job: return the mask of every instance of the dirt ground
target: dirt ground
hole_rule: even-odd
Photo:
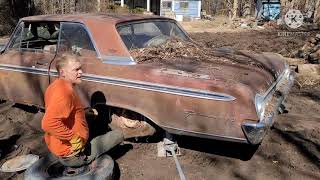
[[[250,147],[246,145],[186,137],[178,137],[178,142],[181,148],[181,154],[178,158],[187,179],[241,179],[245,180],[258,179],[320,179],[320,87],[313,87],[307,86],[299,87],[295,85],[285,101],[288,112],[280,115],[276,118],[276,122],[259,147]],[[161,158],[157,156],[157,142],[162,139],[155,137],[136,141],[127,141],[114,149],[109,154],[116,160],[116,178],[125,180],[156,179],[179,179],[173,157]],[[42,155],[47,153],[42,137],[42,133],[39,129],[42,113],[36,113],[34,108],[2,102],[0,106],[0,137],[15,135],[8,140],[0,140],[0,147],[4,149],[0,158],[0,165],[12,156],[29,152]],[[212,47],[229,47],[259,52],[267,51],[280,53],[288,57],[293,50],[301,48],[305,42],[311,35],[294,37],[280,37],[277,30],[247,30],[243,31],[191,33],[191,37],[195,40],[203,42]],[[23,172],[15,173],[0,173],[1,179],[23,179]]]

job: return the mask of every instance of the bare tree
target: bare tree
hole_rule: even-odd
[[[316,23],[318,23],[320,29],[320,0],[317,0],[317,2],[315,4],[314,21]]]
[[[239,17],[239,0],[234,0],[233,3],[233,18],[232,16],[233,19],[237,17]]]
[[[233,16],[232,13],[233,15],[232,1],[231,0],[227,0],[227,6],[226,4],[227,14],[230,20],[231,20]]]

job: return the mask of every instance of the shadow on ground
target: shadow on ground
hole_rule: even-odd
[[[250,160],[259,147],[259,145],[254,145],[244,144],[232,142],[225,142],[216,140],[208,139],[204,139],[193,137],[181,136],[177,138],[179,146],[182,148],[184,148],[198,151],[217,155],[230,157],[233,158],[240,159],[245,161]]]

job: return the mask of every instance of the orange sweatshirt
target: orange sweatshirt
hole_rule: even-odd
[[[57,156],[63,157],[72,154],[71,146],[69,142],[74,135],[77,134],[85,140],[85,143],[87,141],[89,132],[87,123],[85,117],[84,110],[82,105],[80,99],[74,90],[71,83],[61,79],[57,79],[48,87],[45,93],[45,112],[44,116],[42,120],[42,128],[45,132],[45,141],[50,151]]]

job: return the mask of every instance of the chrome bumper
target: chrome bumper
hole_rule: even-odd
[[[269,92],[264,96],[263,97],[264,103],[264,107],[263,114],[260,118],[259,122],[243,122],[241,125],[243,131],[246,137],[247,141],[251,144],[257,144],[261,143],[262,140],[269,128],[273,125],[275,117],[278,113],[278,109],[282,103],[288,93],[294,82],[294,73],[290,71],[289,66],[285,71],[282,76],[281,75],[272,88],[266,92]]]

